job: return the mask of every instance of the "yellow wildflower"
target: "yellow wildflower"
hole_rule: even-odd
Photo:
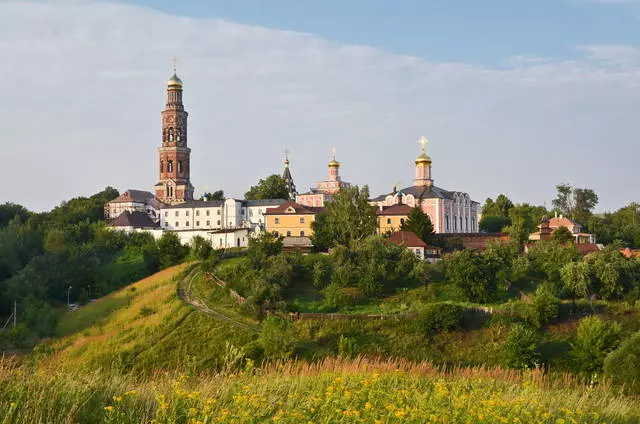
[[[108,412],[112,412],[114,409],[114,407],[110,405],[109,406],[105,406],[104,409],[105,410]]]
[[[115,395],[111,398],[116,402],[120,402],[122,401],[122,397],[120,396],[115,396]]]

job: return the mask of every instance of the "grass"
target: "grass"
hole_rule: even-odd
[[[0,416],[3,424],[22,424],[38,422],[77,423],[243,423],[266,422],[301,423],[497,423],[632,423],[640,421],[640,400],[619,395],[606,388],[583,386],[568,376],[549,378],[539,371],[520,372],[482,367],[444,370],[426,362],[414,363],[398,360],[384,361],[364,358],[348,359],[329,358],[316,363],[287,362],[256,369],[249,368],[228,374],[188,376],[172,372],[159,373],[141,379],[118,375],[104,375],[98,372],[84,373],[67,373],[58,371],[46,374],[0,361]]]

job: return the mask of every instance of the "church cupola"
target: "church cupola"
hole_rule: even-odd
[[[430,157],[426,154],[426,145],[428,141],[424,136],[420,138],[419,142],[421,145],[421,154],[416,158],[415,163],[415,173],[414,186],[423,186],[430,187],[433,185],[433,181],[431,177],[431,167],[432,161]]]
[[[294,199],[297,193],[293,178],[289,166],[290,164],[288,156],[289,151],[285,151],[285,155],[284,168],[282,177],[286,184],[289,192],[290,199]]]
[[[336,150],[334,147],[332,150],[332,160],[328,163],[329,173],[329,181],[340,181],[339,171],[340,165],[340,164],[336,159]]]

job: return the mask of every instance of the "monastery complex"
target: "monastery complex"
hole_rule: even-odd
[[[113,228],[125,231],[148,231],[158,238],[165,230],[177,233],[183,243],[189,243],[194,236],[200,236],[210,241],[215,248],[245,247],[252,234],[267,230],[283,237],[285,246],[311,247],[312,221],[338,191],[351,185],[340,177],[340,163],[336,158],[335,149],[327,167],[327,176],[308,192],[298,193],[292,175],[289,158],[286,154],[282,176],[286,183],[291,200],[279,199],[253,200],[228,199],[222,200],[195,200],[194,187],[190,179],[191,159],[187,126],[188,116],[183,103],[183,83],[174,70],[167,84],[167,102],[162,114],[161,141],[157,156],[158,178],[152,192],[141,190],[128,190],[105,206],[105,214]],[[432,160],[426,153],[427,140],[423,137],[419,140],[422,146],[420,155],[415,159],[414,180],[411,186],[399,189],[395,186],[392,191],[370,199],[370,204],[376,207],[378,218],[378,230],[380,234],[391,234],[399,231],[411,208],[418,206],[430,217],[436,233],[451,233],[480,236],[478,228],[480,205],[464,192],[446,190],[435,185],[432,172]],[[405,241],[412,239],[403,235],[397,239]]]

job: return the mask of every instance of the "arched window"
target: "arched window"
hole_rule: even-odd
[[[169,142],[173,142],[174,140],[174,130],[172,127],[168,129],[168,140]]]
[[[161,159],[160,164],[160,173],[162,173],[164,169],[164,163]]]
[[[305,236],[305,232],[304,231],[300,231],[300,236],[303,237]]]
[[[169,172],[169,173],[173,172],[173,162],[172,160],[168,160],[167,168],[167,172]]]
[[[182,173],[183,172],[183,168],[182,161],[180,160],[178,160],[178,173]]]
[[[179,128],[176,128],[176,139],[179,143],[181,140],[181,128],[177,127]]]

